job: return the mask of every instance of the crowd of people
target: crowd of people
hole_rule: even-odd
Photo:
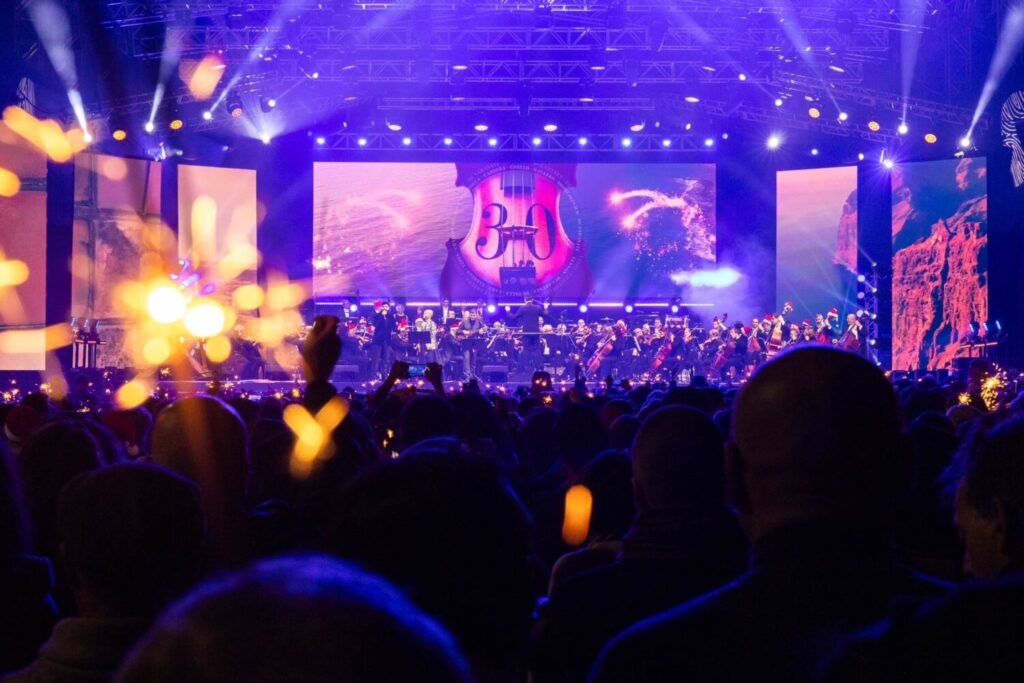
[[[489,392],[471,380],[456,394],[445,390],[441,365],[429,364],[424,388],[404,385],[409,365],[394,361],[386,380],[369,395],[329,382],[348,337],[341,320],[320,316],[305,339],[303,396],[247,398],[226,394],[151,399],[133,410],[116,409],[83,388],[58,402],[36,391],[0,408],[0,669],[9,681],[596,681],[903,681],[1019,680],[1024,664],[1016,639],[1024,610],[1024,399],[1004,394],[992,407],[980,397],[987,368],[976,362],[966,381],[941,384],[932,376],[893,381],[867,359],[829,342],[795,345],[760,365],[742,388],[719,388],[698,376],[686,387],[671,381],[590,383],[581,374],[572,388],[557,392],[546,372],[510,395]],[[317,418],[341,400],[344,418],[330,431],[331,452],[298,477],[292,466],[297,437],[284,419],[291,400]],[[583,486],[587,493],[584,542],[569,546],[570,497]]]

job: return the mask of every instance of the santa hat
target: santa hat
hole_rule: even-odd
[[[789,301],[786,301],[784,304],[784,308],[789,307],[789,308],[793,308],[793,303]]]
[[[802,324],[802,325],[806,327],[810,327],[811,325],[811,324],[810,320],[805,319]]]
[[[752,328],[748,326],[746,327],[744,327],[743,330],[744,334],[749,335],[751,334],[752,330]]]
[[[379,299],[374,301],[373,305],[375,310],[379,310],[383,307],[383,303],[385,303],[381,300]]]
[[[29,406],[19,405],[11,410],[8,414],[4,426],[4,434],[10,443],[23,444],[32,434],[41,421],[41,417],[38,412]]]
[[[828,316],[833,317],[838,317],[839,311],[834,307],[829,310],[828,315]]]
[[[133,456],[137,456],[139,451],[138,447],[135,422],[126,411],[108,411],[103,413],[100,419],[103,425],[106,426],[125,447],[128,453]]]
[[[771,322],[773,319],[773,315],[769,314],[766,314],[763,319],[763,321],[767,322]]]

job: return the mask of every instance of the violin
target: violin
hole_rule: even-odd
[[[473,218],[465,237],[448,241],[449,256],[442,275],[442,291],[468,288],[477,293],[517,294],[555,291],[560,296],[585,296],[590,293],[592,280],[580,237],[571,238],[562,222],[559,207],[563,192],[576,184],[574,164],[544,164],[499,163],[495,164],[457,164],[457,185],[467,187],[473,195]]]

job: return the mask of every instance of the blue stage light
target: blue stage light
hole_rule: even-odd
[[[578,138],[578,144],[581,146],[586,146],[588,142],[588,138],[583,136],[582,136]]]
[[[713,147],[715,142],[714,139],[709,137],[709,138],[705,138],[704,145],[709,148]]]
[[[445,137],[443,140],[443,144],[446,146],[451,146],[453,143],[453,139],[450,137]]]
[[[326,138],[323,136],[317,136],[315,140],[316,144],[322,146],[326,144]]]
[[[532,141],[533,146],[540,146],[542,143],[542,139],[539,137],[534,137],[533,136]]]
[[[632,142],[631,138],[622,138],[621,143],[622,147],[626,147],[627,148],[631,147],[632,143]]]
[[[491,314],[495,313],[497,311],[497,307],[493,304],[489,304],[486,308],[487,312]]]
[[[361,147],[365,147],[367,144],[367,140],[365,137],[361,137],[357,139],[357,144]]]
[[[402,140],[402,144],[405,146],[410,146],[412,143],[412,139],[409,137],[403,137]]]
[[[579,306],[579,309],[580,313],[585,313],[589,310],[588,305],[584,303]]]
[[[489,147],[496,147],[498,144],[498,139],[493,137],[492,137],[487,140]]]

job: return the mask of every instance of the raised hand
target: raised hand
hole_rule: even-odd
[[[334,316],[317,316],[314,321],[312,329],[307,336],[303,344],[302,355],[304,371],[307,382],[319,380],[329,380],[341,351],[342,341],[338,334],[339,319]]]

